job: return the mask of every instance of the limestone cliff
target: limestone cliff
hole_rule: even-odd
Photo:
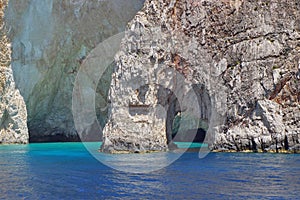
[[[27,120],[27,113],[25,104],[23,98],[20,94],[18,89],[16,89],[14,80],[10,64],[11,64],[11,45],[9,40],[7,37],[7,32],[4,21],[4,13],[7,6],[7,0],[0,0],[0,58],[0,143],[28,143],[28,132],[26,120]]]
[[[127,23],[133,18],[136,13],[142,6],[143,0],[74,0],[70,1],[64,0],[9,0],[9,5],[6,14],[7,27],[9,31],[9,37],[12,42],[12,68],[16,84],[25,100],[28,113],[28,125],[30,136],[30,141],[34,142],[39,141],[79,141],[73,120],[72,111],[72,95],[75,78],[80,66],[84,61],[87,56],[98,44],[107,38],[124,30]],[[103,126],[106,121],[107,112],[106,108],[106,98],[112,70],[108,69],[105,76],[100,81],[96,97],[96,106],[98,119]],[[99,140],[100,137],[94,138],[87,133],[86,140]]]
[[[289,151],[296,152],[300,150],[300,5],[297,0],[288,1],[274,0],[163,0],[147,0],[143,8],[128,25],[128,30],[116,58],[117,67],[113,74],[110,89],[110,99],[111,105],[109,121],[105,128],[102,150],[106,152],[141,152],[166,150],[172,142],[171,130],[174,126],[173,120],[180,114],[182,120],[180,132],[201,128],[207,131],[205,140],[211,148],[220,151]]]
[[[104,1],[74,0],[70,1],[58,0],[10,0],[5,15],[6,25],[4,29],[1,11],[1,92],[0,121],[2,142],[27,142],[28,138],[26,123],[26,106],[28,114],[28,124],[31,141],[79,141],[72,114],[72,92],[77,71],[91,51],[106,38],[123,31],[128,21],[135,17],[130,23],[118,54],[115,59],[117,66],[112,74],[112,67],[107,70],[99,83],[96,94],[96,107],[98,119],[103,126],[109,114],[109,120],[105,127],[103,151],[116,152],[138,152],[167,150],[174,139],[183,138],[188,132],[191,138],[196,137],[200,129],[206,132],[205,142],[209,143],[212,148],[219,151],[241,151],[245,150],[260,151],[299,151],[300,145],[300,87],[300,55],[300,24],[299,3],[295,0],[284,2],[277,0],[210,0],[147,0],[139,13],[134,17],[137,11],[141,9],[143,0],[122,0]],[[7,1],[1,0],[1,10],[3,11]],[[110,87],[109,102],[106,98]],[[110,101],[110,110],[106,108]],[[10,53],[10,42],[13,49]]]

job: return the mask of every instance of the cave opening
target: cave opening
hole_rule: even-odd
[[[209,93],[205,86],[202,84],[193,84],[189,91],[185,95],[187,99],[189,109],[185,108],[181,108],[181,106],[187,106],[185,105],[181,105],[178,99],[173,91],[160,85],[157,85],[157,103],[161,106],[166,110],[165,123],[165,127],[167,143],[170,149],[178,147],[175,143],[181,142],[188,143],[203,143],[205,139],[207,131],[208,131],[211,114],[211,101]],[[130,114],[134,116],[136,115],[142,114],[146,115],[144,108],[148,110],[151,108],[145,107],[146,95],[149,90],[149,85],[145,85],[137,89],[138,98],[143,106],[131,105],[129,109]]]
[[[205,138],[206,134],[209,127],[209,123],[211,115],[211,101],[210,96],[206,88],[203,84],[193,84],[191,91],[187,95],[192,92],[196,95],[198,106],[199,111],[196,113],[200,113],[196,116],[190,115],[181,109],[179,102],[175,95],[172,92],[169,96],[167,100],[168,105],[166,123],[166,130],[167,142],[170,148],[175,147],[174,142],[204,143]]]

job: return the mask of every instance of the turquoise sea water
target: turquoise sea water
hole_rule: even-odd
[[[186,152],[177,160],[170,165],[154,172],[146,173],[128,173],[116,170],[104,165],[92,156],[82,143],[46,143],[40,144],[0,146],[0,199],[298,199],[300,184],[300,155],[292,154],[214,153],[210,153],[204,159],[199,159],[197,152]],[[99,143],[89,143],[89,147],[94,148],[96,153]],[[172,157],[176,153],[164,153],[165,158]],[[114,156],[117,165],[120,155]],[[145,155],[144,160],[150,157]],[[100,157],[105,155],[98,153]]]

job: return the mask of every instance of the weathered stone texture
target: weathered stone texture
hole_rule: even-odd
[[[142,6],[143,0],[114,0],[110,1],[94,0],[74,0],[70,1],[62,0],[10,0],[6,16],[6,20],[13,49],[12,56],[12,67],[16,83],[26,103],[28,112],[28,126],[30,134],[30,140],[33,142],[54,141],[80,141],[74,125],[72,113],[72,94],[75,80],[79,67],[90,52],[101,42],[107,38],[124,30],[126,25],[133,17]],[[106,98],[108,91],[108,86],[111,78],[111,73],[108,69],[106,74],[100,82],[101,87],[97,90],[96,97],[96,106],[98,118],[101,124],[105,124],[107,114],[106,105]],[[94,138],[87,135],[88,140],[99,140],[99,138]]]
[[[7,31],[5,27],[4,18],[4,13],[7,6],[8,0],[0,0],[0,64],[0,143],[27,143],[28,141],[27,117],[27,113],[25,103],[22,96],[20,95],[19,91],[15,86],[13,75],[10,64],[11,62],[11,45],[9,40],[7,37]]]
[[[117,67],[114,72],[110,89],[111,113],[109,121],[105,128],[102,150],[110,152],[139,152],[165,150],[169,141],[168,120],[172,119],[179,112],[186,116],[191,115],[207,125],[207,136],[206,140],[215,151],[242,151],[246,150],[261,151],[299,151],[300,135],[300,15],[300,5],[298,1],[264,0],[255,1],[251,0],[220,1],[216,0],[207,1],[193,0],[148,0],[142,9],[128,25],[128,30],[121,46],[120,51],[116,57]],[[190,105],[195,105],[190,93],[195,93],[199,102],[199,108],[189,110]],[[198,88],[205,88],[205,94]],[[183,101],[185,105],[180,106]]]

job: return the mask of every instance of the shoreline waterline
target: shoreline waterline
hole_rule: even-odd
[[[179,147],[176,149],[170,150],[167,152],[172,152],[176,153],[177,152],[181,152],[182,153],[183,151],[190,152],[198,152],[201,148],[205,148],[207,152],[208,151],[215,153],[246,153],[273,154],[300,154],[300,150],[278,150],[278,152],[275,150],[264,151],[260,150],[255,151],[251,150],[244,150],[240,151],[232,150],[209,150],[208,146],[209,145],[204,143],[184,142],[173,142]],[[85,146],[86,145],[92,148],[93,146],[97,152],[102,144],[101,140],[98,142],[40,142],[36,143],[36,142],[32,143],[22,144],[15,144],[17,143],[10,144],[2,143],[0,144],[0,149],[2,148],[1,147],[18,146],[28,146],[28,145],[33,147],[36,146],[48,144],[49,145],[58,147],[62,145],[81,145]],[[144,152],[147,153],[157,153],[155,152]],[[118,154],[124,154],[122,153],[115,153]]]

